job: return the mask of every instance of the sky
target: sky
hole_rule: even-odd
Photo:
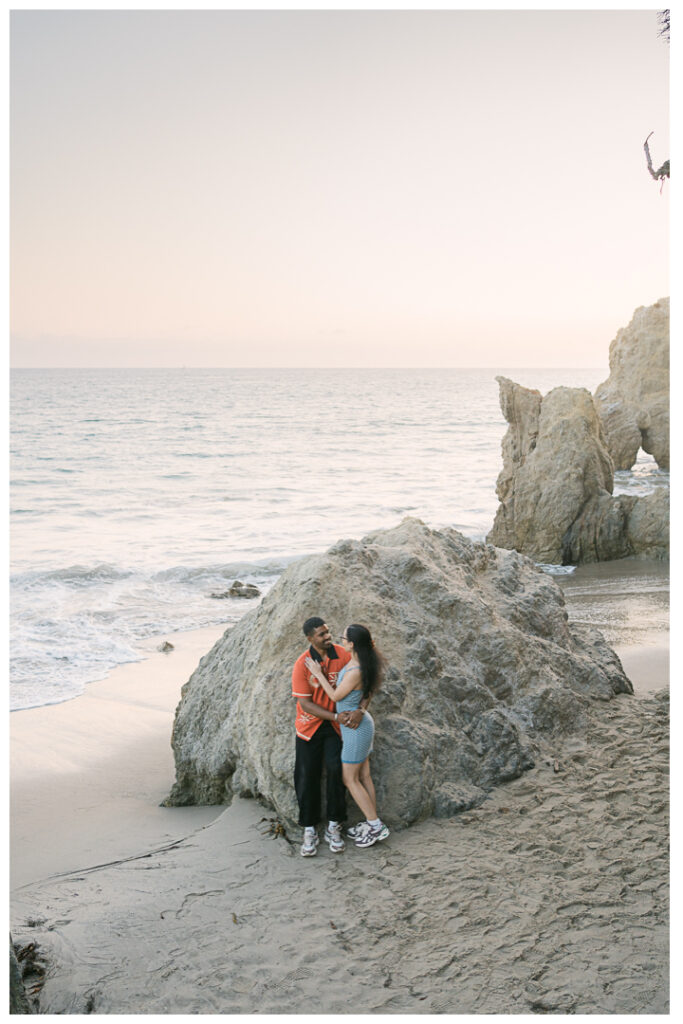
[[[647,172],[642,143],[649,134],[655,168],[669,156],[668,51],[653,10],[321,10],[14,11],[11,16],[10,152],[11,194],[11,362],[13,366],[362,367],[607,367],[609,343],[637,309],[669,294],[669,182],[661,190]]]

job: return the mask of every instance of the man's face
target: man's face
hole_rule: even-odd
[[[315,629],[309,638],[312,645],[318,652],[322,654],[332,642],[330,631],[327,625],[323,624]]]

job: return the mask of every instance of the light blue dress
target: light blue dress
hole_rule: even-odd
[[[364,762],[373,749],[374,733],[375,729],[372,717],[366,709],[360,724],[357,729],[352,729],[340,723],[342,742],[341,763],[355,764]],[[359,708],[363,695],[361,689],[354,689],[336,703],[337,712],[353,711]],[[348,668],[353,666],[346,665],[340,672],[337,679],[337,687],[339,686]]]

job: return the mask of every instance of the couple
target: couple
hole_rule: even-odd
[[[367,847],[388,837],[389,831],[377,815],[375,792],[370,773],[369,758],[373,746],[374,722],[366,709],[381,680],[382,662],[366,626],[354,624],[347,627],[336,646],[332,643],[329,629],[322,618],[313,617],[306,620],[302,628],[310,646],[296,661],[292,676],[292,692],[297,701],[296,736],[295,787],[304,833],[301,856],[315,856],[319,840],[316,829],[320,816],[320,793],[323,762],[327,773],[327,812],[329,820],[324,836],[333,853],[343,852],[345,845],[341,830],[345,817],[345,786],[366,817],[365,821],[346,832],[359,848]]]

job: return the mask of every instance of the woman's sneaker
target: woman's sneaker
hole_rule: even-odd
[[[301,856],[315,856],[317,853],[317,848],[319,843],[319,839],[317,833],[314,829],[304,829],[303,842],[300,849]]]
[[[367,821],[362,821],[356,825],[348,828],[346,831],[347,837],[355,840],[358,837],[368,828],[370,827]]]
[[[382,822],[379,827],[373,828],[365,821],[365,829],[359,835],[354,838],[355,845],[359,847],[365,847],[373,845],[378,841],[385,840],[390,835],[390,831],[386,825]]]
[[[345,848],[345,843],[342,835],[341,826],[338,824],[326,827],[324,835],[324,839],[328,842],[331,852],[336,853],[341,853]]]

